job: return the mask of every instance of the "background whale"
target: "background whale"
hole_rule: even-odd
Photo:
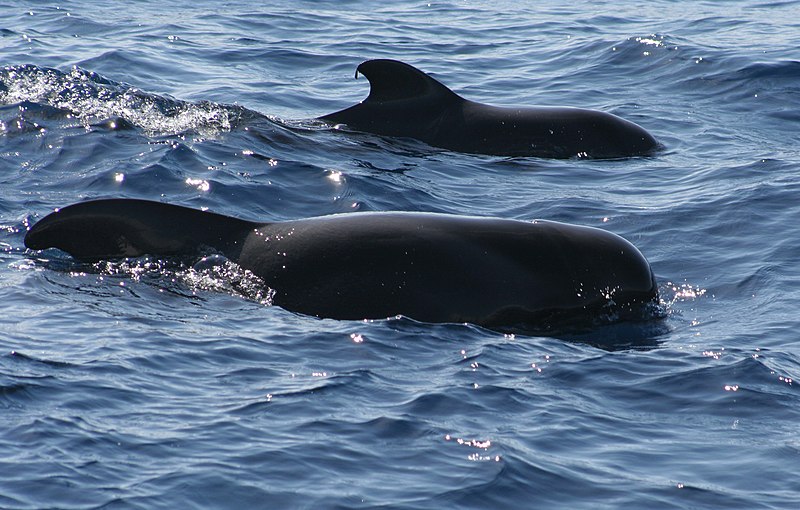
[[[371,87],[368,97],[362,103],[319,118],[327,122],[346,125],[352,129],[387,136],[410,137],[434,146],[461,152],[508,156],[531,156],[551,158],[589,157],[596,158],[615,158],[653,154],[660,146],[654,137],[638,125],[607,112],[567,107],[536,107],[514,108],[490,106],[465,99],[425,73],[408,64],[396,60],[378,59],[365,61],[357,67],[356,78],[360,72],[368,79]]]
[[[304,314],[337,319],[378,319],[400,315],[427,322],[467,322],[490,327],[524,326],[535,330],[566,321],[588,321],[601,314],[640,318],[643,307],[658,300],[655,279],[647,260],[632,244],[612,233],[599,229],[547,221],[524,221],[427,213],[351,213],[272,223],[254,222],[164,203],[129,199],[110,199],[78,203],[53,212],[34,225],[24,239],[28,249],[58,248],[83,261],[129,257],[199,255],[212,249],[254,273],[274,292],[273,304]]]

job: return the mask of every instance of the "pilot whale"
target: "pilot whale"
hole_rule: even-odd
[[[221,254],[260,277],[273,295],[273,303],[294,312],[325,318],[352,320],[379,319],[401,315],[420,321],[436,323],[471,323],[492,328],[517,327],[542,330],[568,321],[590,322],[601,316],[641,318],[643,309],[657,301],[657,289],[653,273],[645,257],[629,242],[606,230],[549,221],[528,221],[414,212],[357,212],[270,223],[256,222],[165,203],[132,199],[102,199],[67,206],[44,217],[28,230],[24,242],[29,249],[40,250],[55,247],[82,261],[144,256],[197,257],[210,252]]]
[[[653,154],[660,146],[653,136],[636,124],[606,112],[568,107],[532,107],[516,108],[492,106],[471,101],[463,98],[432,77],[410,65],[396,60],[378,59],[364,61],[357,67],[355,75],[363,74],[370,83],[370,92],[364,102],[319,118],[331,124],[343,124],[354,130],[387,136],[413,138],[433,146],[461,152],[505,156],[532,156],[548,158],[590,157],[595,158],[618,158]]]

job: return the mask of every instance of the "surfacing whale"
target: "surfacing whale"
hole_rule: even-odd
[[[408,64],[396,60],[379,59],[363,61],[356,69],[356,79],[362,73],[370,83],[370,93],[364,101],[346,109],[320,117],[324,121],[335,124],[343,124],[355,130],[388,136],[414,138],[433,146],[461,152],[506,156],[532,156],[548,158],[590,157],[595,158],[618,158],[653,154],[660,146],[653,136],[636,124],[606,112],[568,107],[537,107],[515,108],[490,106],[465,99],[425,73]]]
[[[537,330],[575,321],[586,324],[601,316],[642,319],[642,309],[657,301],[657,286],[647,259],[630,242],[605,230],[548,221],[526,221],[427,213],[393,212],[360,212],[269,223],[255,222],[158,202],[129,199],[107,199],[80,203],[57,210],[36,223],[25,236],[25,245],[34,251],[55,247],[82,261],[144,256],[192,257],[217,252],[257,275],[274,294],[273,303],[293,312],[333,319],[380,319],[401,315],[424,322],[469,323],[499,329],[510,327]]]

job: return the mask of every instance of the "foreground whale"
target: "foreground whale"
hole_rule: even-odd
[[[466,100],[428,75],[408,64],[393,60],[367,60],[357,67],[356,78],[360,72],[368,79],[371,89],[367,99],[357,105],[319,118],[329,123],[344,124],[353,129],[381,135],[413,138],[434,146],[462,152],[507,156],[532,156],[554,158],[587,157],[598,158],[615,158],[653,154],[660,146],[652,135],[636,124],[606,112],[566,107],[543,107],[511,108],[491,106]]]
[[[358,66],[355,73],[365,75],[370,84],[370,94],[362,103],[319,118],[329,123],[344,124],[353,129],[381,135],[415,138],[431,145],[461,152],[507,156],[535,156],[549,158],[589,157],[596,158],[615,158],[653,154],[660,146],[647,131],[635,124],[611,114],[600,111],[558,107],[503,108],[478,103],[465,99],[418,69],[397,60],[368,60]]]
[[[337,319],[377,319],[400,315],[427,322],[467,322],[490,327],[519,327],[542,330],[565,321],[587,322],[601,316],[641,318],[644,309],[658,298],[656,284],[649,263],[633,245],[615,234],[599,229],[547,221],[535,222],[426,213],[384,212],[351,213],[272,223],[254,222],[169,204],[131,199],[108,199],[75,204],[53,212],[34,225],[25,236],[25,246],[35,250],[56,247],[83,261],[143,256],[195,256],[213,250],[255,273],[274,294],[273,304],[304,314]]]

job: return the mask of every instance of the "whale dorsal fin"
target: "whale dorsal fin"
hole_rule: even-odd
[[[446,112],[456,111],[465,100],[447,87],[425,73],[408,64],[399,61],[386,59],[363,61],[356,69],[356,77],[362,73],[370,82],[370,93],[366,99],[355,105],[318,118],[324,121],[346,125],[353,129],[382,135],[411,137],[424,141],[428,140],[428,132]]]
[[[250,230],[265,225],[222,215],[164,203],[131,199],[107,199],[89,201],[68,206],[52,213],[35,224],[28,232],[24,241],[28,248],[39,250],[54,247],[66,252],[79,260],[92,261],[146,255],[180,255],[193,253],[204,247],[211,247],[234,259],[241,248],[241,241]]]
[[[386,59],[375,59],[362,62],[356,69],[356,79],[359,73],[367,78],[371,87],[370,93],[366,101],[383,102],[430,97],[435,97],[439,100],[457,100],[461,98],[453,91],[427,74],[408,64],[396,60]]]

